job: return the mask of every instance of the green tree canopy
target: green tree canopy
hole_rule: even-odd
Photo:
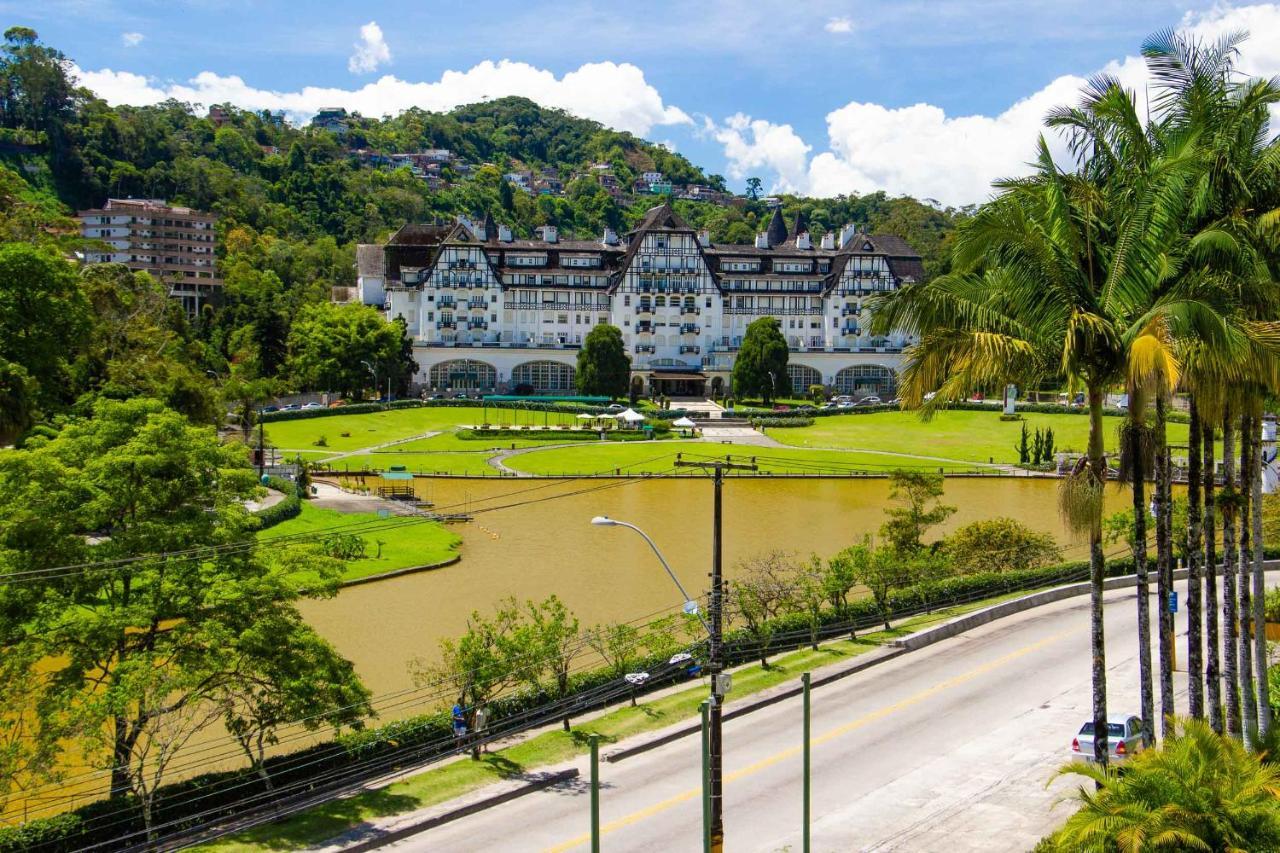
[[[90,765],[110,771],[112,793],[136,793],[147,810],[165,768],[161,758],[220,714],[220,692],[243,680],[293,676],[262,656],[289,655],[291,649],[305,647],[317,679],[344,673],[344,695],[359,695],[361,688],[344,660],[303,622],[294,605],[301,593],[291,573],[306,570],[308,595],[321,596],[336,592],[339,566],[306,546],[259,551],[253,544],[258,521],[243,506],[258,490],[243,447],[222,444],[211,427],[199,427],[153,400],[99,401],[90,417],[70,420],[51,438],[33,437],[23,449],[0,454],[0,577],[22,578],[0,586],[0,672],[27,685],[39,712],[31,745],[80,743]],[[258,628],[268,624],[290,624],[291,629],[262,644]]]
[[[366,388],[385,389],[389,377],[395,385],[416,367],[416,363],[404,364],[404,324],[387,323],[378,311],[363,305],[322,303],[304,307],[295,320],[288,339],[288,372],[293,382],[301,389],[335,391],[347,396],[360,396]]]
[[[732,371],[732,391],[737,398],[760,397],[766,405],[770,403],[778,396],[788,396],[792,390],[787,370],[789,354],[787,344],[782,334],[780,322],[775,317],[763,317],[754,321],[748,326]]]
[[[618,327],[610,324],[597,324],[588,334],[578,354],[575,380],[579,393],[587,395],[597,395],[615,398],[624,396],[627,392],[630,374],[630,359],[626,352],[621,331]]]

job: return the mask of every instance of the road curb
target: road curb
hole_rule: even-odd
[[[609,763],[615,763],[647,752],[673,742],[684,737],[701,732],[701,721],[682,725],[678,728],[657,735],[639,744],[605,754],[602,758]],[[898,649],[887,645],[858,658],[843,669],[829,673],[812,681],[810,686],[815,687],[826,685],[906,654],[910,649]],[[803,689],[801,685],[773,688],[774,691],[736,707],[725,709],[723,720],[728,721],[757,711],[801,694]]]
[[[909,636],[892,641],[889,645],[908,651],[913,651],[953,637],[996,620],[1068,598],[1090,594],[1090,585],[1087,581],[1054,588],[1007,601],[957,618],[945,624],[918,632]],[[1109,591],[1137,586],[1136,574],[1104,579],[1104,589]],[[1262,564],[1267,572],[1280,568],[1280,560],[1268,560]],[[1188,573],[1186,569],[1176,569],[1173,574],[1175,580],[1185,580]]]
[[[342,853],[363,853],[379,849],[384,846],[488,809],[576,778],[581,774],[577,768],[546,774],[514,789],[487,797],[416,823],[375,834],[349,846],[331,848]]]

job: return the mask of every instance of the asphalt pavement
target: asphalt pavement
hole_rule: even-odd
[[[1091,715],[1088,597],[1082,596],[1012,616],[887,662],[812,692],[812,849],[816,851],[1026,851],[1066,819],[1077,780],[1053,777],[1057,768],[1070,757],[1071,738]],[[726,851],[801,850],[801,703],[797,697],[724,724]],[[699,740],[695,735],[601,769],[603,851],[700,851],[701,816]],[[459,820],[388,846],[390,850],[473,851],[589,851],[588,762],[580,759],[580,779]],[[1106,627],[1110,710],[1137,713],[1136,596],[1132,589],[1107,594]],[[1177,615],[1179,665],[1186,665],[1185,610]],[[1179,713],[1186,712],[1186,674],[1175,673]]]

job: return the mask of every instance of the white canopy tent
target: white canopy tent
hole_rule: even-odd
[[[635,424],[643,421],[647,418],[632,409],[628,408],[615,416],[629,424]]]
[[[697,423],[688,417],[681,417],[673,422],[672,426],[682,429],[692,429],[697,427]]]

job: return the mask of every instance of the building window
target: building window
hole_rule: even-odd
[[[574,386],[575,370],[573,366],[559,362],[545,361],[534,361],[518,365],[512,370],[511,381],[514,387],[529,386],[536,392],[558,392],[572,390]]]

